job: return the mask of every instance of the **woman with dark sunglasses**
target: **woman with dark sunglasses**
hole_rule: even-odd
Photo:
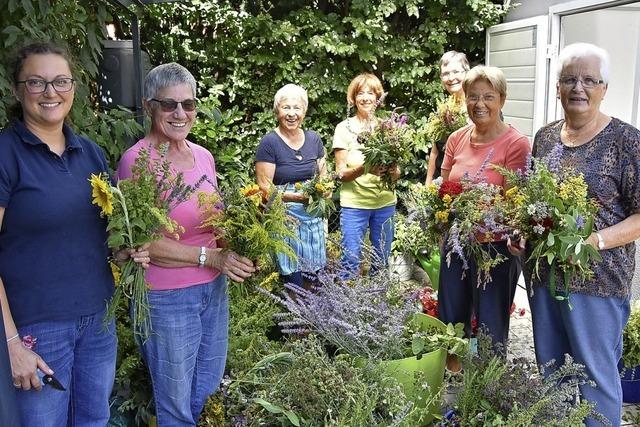
[[[152,289],[148,292],[153,333],[140,345],[152,379],[158,426],[195,426],[208,396],[215,392],[222,378],[226,360],[228,325],[227,277],[240,283],[256,270],[250,260],[230,251],[223,251],[213,237],[212,230],[200,227],[202,220],[195,191],[190,198],[176,206],[169,215],[184,229],[178,240],[169,235],[151,244],[149,248],[151,263],[146,278]],[[190,72],[180,64],[171,63],[158,66],[150,71],[144,82],[144,109],[151,119],[151,129],[145,137],[124,153],[118,168],[118,178],[123,179],[131,176],[131,169],[142,148],[148,150],[153,158],[159,158],[163,152],[173,171],[182,173],[186,184],[198,186],[198,192],[216,192],[217,182],[214,158],[208,150],[186,139],[196,119],[196,81]]]
[[[114,283],[108,260],[111,254],[107,246],[107,224],[98,207],[91,204],[92,192],[88,180],[92,174],[108,173],[109,169],[102,150],[93,142],[75,133],[65,122],[73,104],[76,85],[70,60],[65,50],[46,43],[34,43],[22,48],[16,56],[12,76],[12,93],[17,101],[12,111],[13,123],[0,134],[0,304],[10,364],[16,403],[12,409],[23,426],[105,426],[110,416],[109,400],[115,373],[117,343],[114,321],[104,324],[106,303],[113,293]],[[133,259],[144,264],[149,261],[147,251],[133,251]],[[44,385],[45,375],[55,375],[55,380]]]

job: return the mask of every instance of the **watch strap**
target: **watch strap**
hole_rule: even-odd
[[[207,259],[207,253],[206,249],[208,249],[204,246],[203,246],[201,247],[200,248],[200,253],[198,259],[198,266],[200,267],[204,267],[205,264]]]

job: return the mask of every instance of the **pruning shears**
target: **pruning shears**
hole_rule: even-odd
[[[54,389],[60,391],[66,391],[65,387],[60,383],[60,381],[56,379],[53,375],[45,374],[39,369],[37,369],[37,374],[39,378],[40,378],[43,385],[48,385],[52,387]]]

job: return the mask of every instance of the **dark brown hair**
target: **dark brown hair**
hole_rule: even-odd
[[[15,88],[26,59],[33,55],[42,54],[53,54],[58,55],[65,59],[73,74],[73,63],[69,54],[66,49],[52,44],[48,42],[34,42],[20,48],[17,52],[11,64],[12,73],[11,76],[13,88]],[[16,102],[8,108],[8,116],[13,119],[17,118],[22,119],[22,108],[19,102]]]

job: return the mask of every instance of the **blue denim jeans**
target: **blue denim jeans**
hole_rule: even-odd
[[[358,274],[360,266],[362,247],[367,230],[369,230],[369,237],[373,251],[373,256],[371,268],[371,274],[387,266],[394,234],[394,225],[393,218],[395,211],[395,205],[386,207],[375,209],[365,209],[342,207],[340,216],[342,237],[342,267],[345,271],[346,276],[353,276]]]
[[[560,365],[564,362],[564,354],[570,354],[577,363],[585,365],[586,371],[590,379],[596,382],[597,388],[585,385],[580,387],[580,392],[583,399],[596,404],[595,410],[605,416],[613,426],[619,426],[621,422],[622,395],[621,384],[617,364],[622,355],[622,332],[630,313],[629,298],[601,297],[571,293],[569,297],[572,305],[571,310],[566,301],[559,301],[553,298],[546,288],[535,288],[533,295],[529,299],[532,315],[534,340],[537,363],[543,364],[553,359]],[[590,427],[603,425],[592,419],[586,419],[586,425]]]
[[[117,342],[113,321],[104,329],[103,322],[105,311],[71,320],[38,322],[18,329],[21,336],[32,335],[37,339],[35,350],[54,372],[54,375],[67,390],[59,391],[45,385],[39,393],[33,389],[28,391],[16,390],[16,399],[22,425],[44,427],[80,426],[84,427],[95,426],[105,427],[110,417],[109,398],[112,390],[115,373]]]
[[[226,276],[221,275],[210,283],[172,290],[149,291],[149,300],[153,333],[142,345],[142,351],[151,375],[158,426],[195,426],[205,403],[207,398],[217,390],[223,376],[226,359],[228,336],[228,304]]]

